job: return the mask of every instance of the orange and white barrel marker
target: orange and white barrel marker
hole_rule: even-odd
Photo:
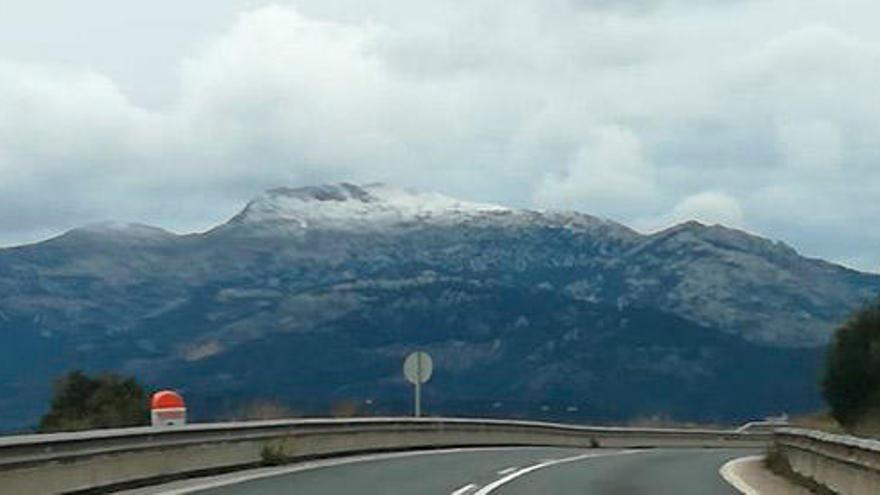
[[[165,427],[180,426],[186,424],[186,407],[183,398],[177,393],[173,391],[163,390],[153,394],[151,401],[151,411],[152,425],[155,427]]]

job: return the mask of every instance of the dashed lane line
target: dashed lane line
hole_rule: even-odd
[[[450,495],[465,495],[470,493],[474,490],[478,488],[479,485],[478,485],[471,483],[460,488],[451,493]]]
[[[594,453],[585,454],[543,462],[519,469],[485,486],[472,495],[489,495],[499,488],[521,477],[538,470],[557,465],[566,463],[575,462],[586,459],[598,457],[607,457],[617,455],[632,454],[640,451],[634,450],[626,450],[602,454]]]

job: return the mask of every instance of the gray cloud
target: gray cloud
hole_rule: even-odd
[[[880,235],[867,228],[880,214],[880,170],[875,159],[880,149],[880,37],[869,21],[880,8],[866,0],[852,2],[863,15],[845,17],[836,6],[820,1],[704,2],[650,1],[450,2],[422,5],[399,1],[266,3],[226,0],[176,5],[178,25],[160,4],[113,23],[118,9],[95,0],[87,25],[104,26],[109,38],[72,42],[69,52],[47,31],[45,52],[0,48],[0,243],[25,242],[86,222],[112,218],[152,223],[184,231],[206,228],[232,214],[249,196],[266,187],[332,181],[386,181],[519,206],[581,209],[651,230],[691,217],[729,223],[789,242],[807,252],[876,271]],[[172,41],[119,38],[119,23]],[[29,39],[25,28],[0,31],[0,41]],[[10,17],[26,27],[27,11]],[[155,55],[133,63],[130,53]],[[153,20],[151,29],[135,22],[141,17]],[[61,22],[59,34],[75,29]]]

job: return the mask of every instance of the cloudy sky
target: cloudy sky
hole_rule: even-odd
[[[519,1],[307,0],[297,1],[217,0],[122,2],[115,0],[7,0],[0,11],[0,246],[32,242],[85,223],[108,220],[144,222],[183,232],[205,229],[233,214],[262,188],[330,182],[385,182],[520,207],[582,210],[650,231],[690,218],[738,227],[787,242],[803,252],[874,272],[880,270],[880,34],[876,27],[880,6],[875,0],[525,0]]]

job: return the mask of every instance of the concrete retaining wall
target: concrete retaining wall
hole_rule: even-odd
[[[177,477],[202,471],[243,468],[259,464],[267,454],[274,457],[299,458],[421,448],[494,446],[643,447],[759,447],[769,443],[770,435],[729,431],[581,427],[544,423],[488,420],[438,419],[363,418],[342,420],[291,420],[192,425],[170,429],[138,428],[0,438],[0,492],[33,495],[79,491],[124,484]]]
[[[850,436],[830,434],[816,431],[786,428],[776,431],[774,441],[778,450],[788,461],[794,471],[798,474],[814,481],[841,495],[880,495],[880,441],[859,438]]]

